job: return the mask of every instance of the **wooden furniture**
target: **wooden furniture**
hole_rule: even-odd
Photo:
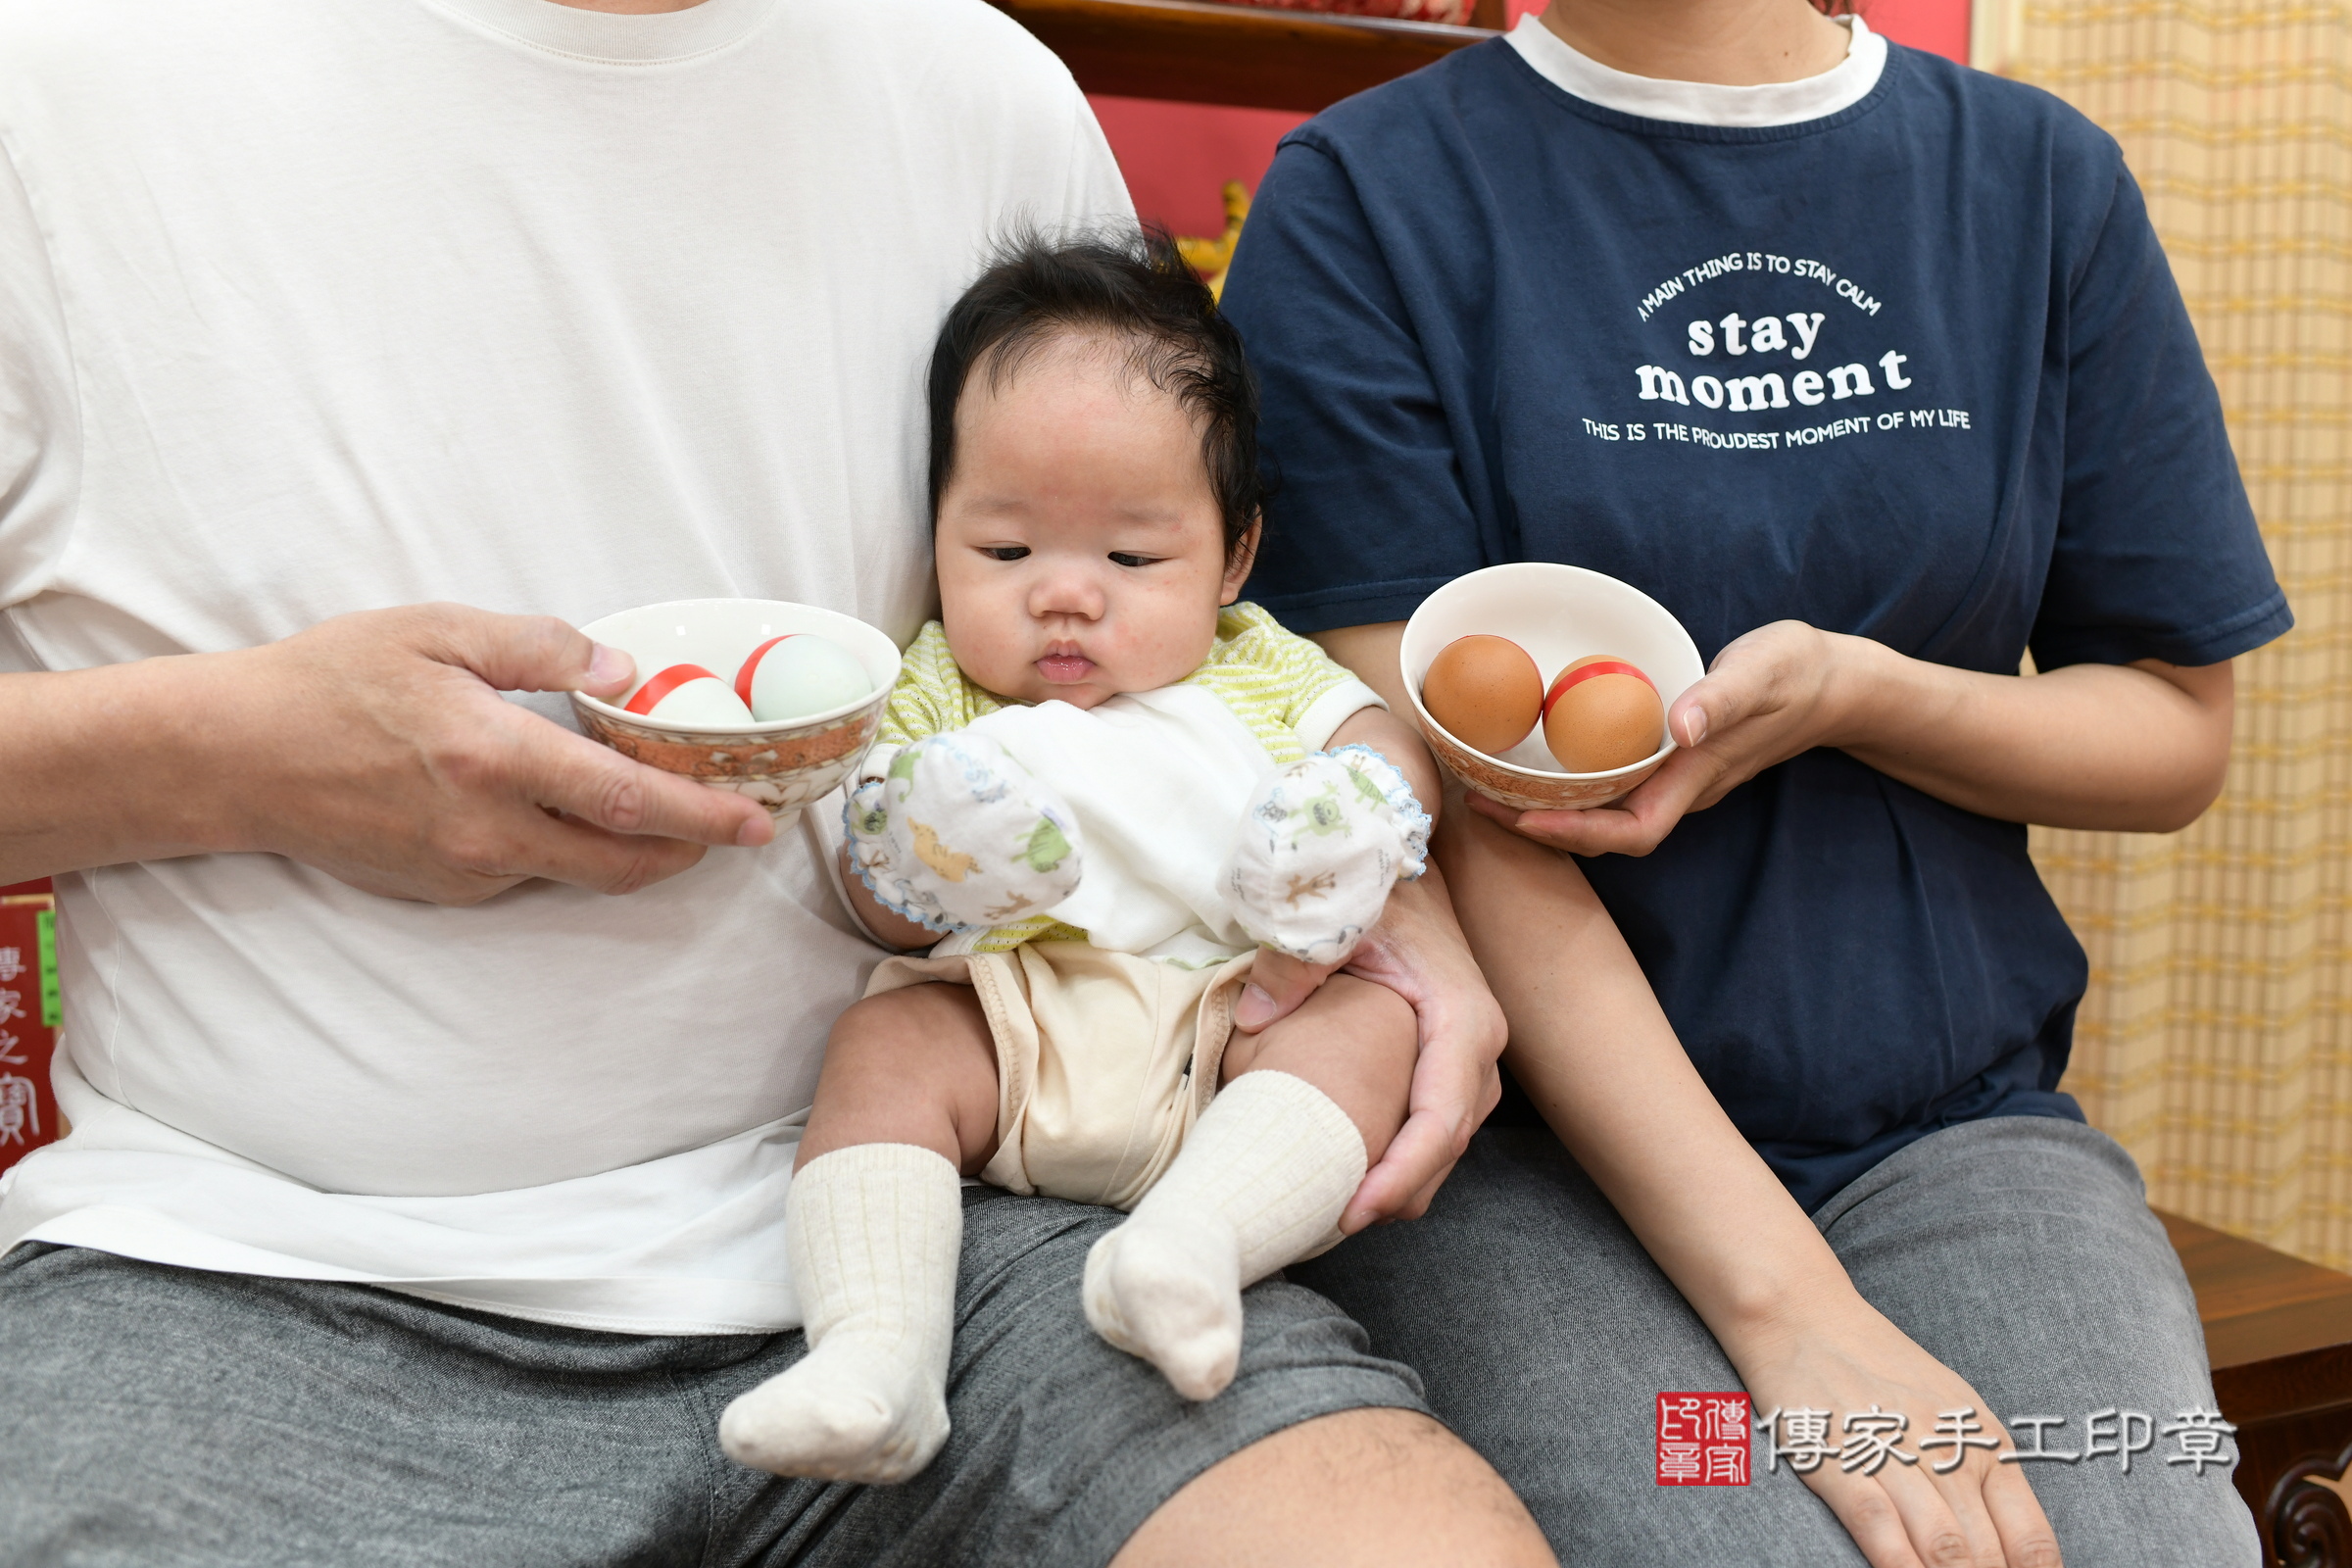
[[[2255,1514],[2271,1561],[2288,1568],[2352,1568],[2352,1275],[2341,1274],[2185,1219],[2159,1212],[2198,1299],[2220,1410],[2238,1429],[2236,1485]]]
[[[1501,0],[1481,0],[1476,27],[1174,0],[991,0],[1059,55],[1084,90],[1105,94],[1311,112],[1443,58],[1454,50],[1493,38],[1501,23]]]

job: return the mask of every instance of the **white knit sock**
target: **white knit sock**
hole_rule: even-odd
[[[1366,1146],[1351,1119],[1328,1096],[1298,1077],[1276,1071],[1252,1071],[1221,1090],[1192,1129],[1175,1160],[1122,1225],[1098,1241],[1087,1258],[1083,1298],[1089,1322],[1111,1345],[1149,1360],[1188,1398],[1206,1399],[1225,1389],[1235,1373],[1243,1334],[1242,1289],[1337,1242],[1336,1223],[1366,1172]]]
[[[945,1399],[961,1227],[960,1182],[955,1165],[930,1150],[900,1144],[851,1146],[820,1156],[794,1175],[786,1199],[788,1259],[810,1348],[804,1360],[734,1400],[721,1417],[719,1435],[722,1448],[739,1462],[781,1475],[868,1483],[908,1480],[930,1462],[950,1433]]]

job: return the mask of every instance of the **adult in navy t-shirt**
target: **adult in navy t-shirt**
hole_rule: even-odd
[[[2212,383],[2140,200],[2112,140],[2048,99],[1908,51],[1893,51],[1876,91],[1835,117],[1785,128],[1661,125],[1572,98],[1497,41],[1324,115],[1286,140],[1236,261],[1227,300],[1265,387],[1263,441],[1281,475],[1250,595],[1303,632],[1400,619],[1451,577],[1504,561],[1564,561],[1632,582],[1679,616],[1707,660],[1749,629],[1786,617],[1874,639],[1914,658],[1990,673],[2085,662],[2214,664],[2277,637],[2289,622],[2232,463]],[[2026,830],[1942,804],[1834,750],[1785,762],[1682,823],[1653,855],[1584,862],[1693,1058],[1729,1111],[1808,1209],[1922,1132],[1988,1114],[2080,1115],[2058,1089],[2085,961],[2028,859]]]
[[[1703,656],[1782,619],[1873,640],[1911,659],[2000,677],[2081,663],[2213,666],[2278,636],[2291,622],[2245,500],[2211,379],[2136,188],[2112,139],[2049,96],[1897,47],[1847,104],[1790,124],[1697,123],[1629,113],[1566,89],[1545,63],[1608,77],[1536,24],[1341,105],[1288,136],[1259,193],[1224,295],[1264,387],[1263,444],[1280,475],[1250,595],[1307,633],[1399,621],[1448,579],[1503,562],[1563,561],[1634,583],[1681,618]],[[1652,854],[1580,859],[1709,1089],[1805,1210],[1817,1212],[1932,1133],[2017,1117],[2082,1121],[2059,1085],[2086,962],[2029,860],[2026,828],[1952,805],[1825,747],[1774,765],[1679,823]],[[1532,1500],[1531,1476],[1473,1435]]]

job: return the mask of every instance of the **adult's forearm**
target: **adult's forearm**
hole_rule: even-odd
[[[773,822],[757,802],[638,763],[499,697],[505,691],[581,691],[615,696],[633,681],[632,661],[550,617],[502,615],[448,604],[342,615],[284,640],[249,650],[153,659],[79,672],[0,675],[0,878],[13,880],[82,867],[201,853],[259,852],[285,855],[369,893],[452,905],[476,904],[534,876],[626,894],[697,863],[708,845],[760,846],[774,838]]]
[[[234,678],[233,655],[164,658],[72,672],[0,674],[0,884],[134,859],[161,858],[226,848],[230,824],[205,805],[216,796],[208,749],[202,744],[207,691]]]
[[[1412,707],[1402,680],[1399,656],[1405,622],[1396,621],[1330,629],[1310,636],[1333,660],[1348,667],[1384,699],[1399,721],[1409,723]]]
[[[1442,840],[1441,862],[1457,894],[1456,912],[1510,1026],[1504,1060],[1548,1123],[1715,1335],[1734,1354],[1802,1312],[1853,1294],[1842,1267],[1802,1211],[1731,1122],[1685,1054],[1631,952],[1571,858],[1531,843],[1472,812],[1457,812]]]
[[[2219,793],[2227,764],[2233,704],[2231,666],[2183,667],[2148,661],[2132,665],[2082,664],[2029,677],[1984,674],[1909,659],[1865,639],[1825,634],[1835,648],[1828,700],[1834,710],[1823,744],[1837,745],[1882,771],[1963,808],[2004,819],[2064,827],[2171,832],[2194,820]]]
[[[2065,827],[2170,832],[2192,821],[2218,794],[2227,765],[2233,707],[2231,665],[2179,666],[2146,660],[2131,665],[2082,664],[2027,677],[1980,673],[1908,658],[1871,640],[1784,621],[1747,634],[1725,649],[1706,681],[1674,706],[1674,732],[1688,743],[1691,706],[1704,706],[1710,751],[1728,748],[1719,763],[1697,757],[1678,769],[1719,770],[1710,783],[1694,773],[1685,785],[1691,808],[1703,808],[1756,770],[1816,746],[1833,746],[1942,801],[1997,818]],[[1334,629],[1315,639],[1383,695],[1400,715],[1411,711],[1397,662],[1402,622]],[[1590,854],[1623,846],[1577,842],[1569,846]]]

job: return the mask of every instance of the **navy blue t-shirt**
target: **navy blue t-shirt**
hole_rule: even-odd
[[[2014,676],[2028,648],[2042,670],[2083,662],[2217,663],[2278,637],[2291,622],[2245,500],[2210,377],[2140,197],[2112,139],[2050,95],[1894,46],[1872,93],[1836,115],[1786,127],[1729,128],[1642,120],[1574,98],[1494,40],[1336,107],[1287,137],[1255,203],[1223,298],[1264,385],[1263,440],[1280,477],[1250,596],[1301,631],[1400,619],[1452,576],[1505,561],[1570,562],[1635,583],[1679,616],[1706,659],[1754,626],[1792,617],[1955,667]],[[2026,829],[1948,806],[1830,749],[1768,770],[1680,826],[1652,856],[1584,861],[1705,1081],[1808,1210],[1911,1139],[1993,1114],[2081,1115],[2058,1091],[2086,962],[2028,859]]]

